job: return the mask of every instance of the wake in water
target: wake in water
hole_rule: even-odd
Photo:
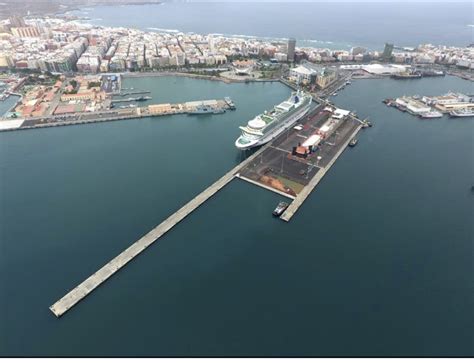
[[[160,28],[152,27],[148,27],[147,30],[157,31],[158,32],[175,33],[180,33],[180,31],[176,29],[170,29]]]

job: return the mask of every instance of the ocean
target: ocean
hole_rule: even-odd
[[[306,46],[335,49],[349,49],[354,46],[363,46],[373,50],[382,50],[385,42],[392,42],[399,46],[415,46],[426,43],[441,45],[466,46],[473,42],[474,37],[473,18],[474,14],[472,3],[468,2],[349,2],[343,3],[315,2],[166,2],[159,4],[86,7],[71,14],[90,18],[86,22],[98,25],[131,27],[149,31],[192,32],[204,34],[213,33],[228,35],[252,36],[281,40],[290,37],[297,38],[297,46]]]
[[[354,81],[334,98],[338,105],[370,118],[375,127],[360,132],[358,146],[345,151],[289,224],[272,217],[271,213],[282,196],[236,179],[60,319],[56,319],[47,307],[241,161],[242,155],[233,145],[242,123],[288,96],[291,91],[280,83],[233,84],[176,77],[126,79],[124,86],[150,90],[156,103],[232,97],[238,110],[220,115],[194,116],[181,115],[74,126],[0,133],[0,297],[0,355],[34,356],[354,356],[450,356],[474,354],[472,342],[474,328],[472,266],[474,196],[470,189],[474,182],[473,144],[474,126],[472,119],[442,119],[422,120],[382,104],[384,98],[412,94],[441,94],[450,90],[472,93],[471,82],[448,76],[405,81],[387,79]]]

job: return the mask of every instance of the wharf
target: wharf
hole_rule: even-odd
[[[248,163],[240,169],[237,176],[242,179],[265,189],[273,191],[293,200],[287,209],[280,218],[288,222],[293,216],[319,182],[363,126],[364,122],[349,113],[339,121],[335,121],[333,112],[328,111],[328,106],[322,104],[315,108],[306,116],[299,121],[298,129],[290,128],[268,144],[267,148],[252,162]],[[315,135],[321,135],[319,130],[325,125],[334,124],[332,131],[325,134],[314,151],[301,155],[296,152],[298,146]],[[337,109],[339,113],[345,111]],[[331,109],[336,110],[333,105]]]
[[[136,102],[147,101],[152,99],[152,97],[148,96],[142,96],[138,97],[130,97],[126,99],[120,99],[112,100],[111,103],[113,104],[117,103],[132,102]]]
[[[241,163],[232,169],[210,186],[149,232],[93,274],[52,305],[51,304],[50,309],[56,317],[60,317],[88,295],[114,274],[156,241],[167,232],[184,219],[207,200],[233,180],[237,173],[242,167],[251,162],[267,149],[266,145]]]
[[[358,133],[362,127],[362,123],[354,131],[348,139],[343,143],[338,151],[331,160],[326,166],[321,168],[314,176],[308,184],[302,190],[285,211],[279,218],[287,222],[291,219],[303,203],[313,190],[319,183],[324,176],[347,147],[350,142]]]
[[[232,102],[229,105],[229,100],[212,100],[194,101],[176,104],[158,104],[141,107],[132,107],[96,112],[88,112],[69,114],[51,115],[40,117],[33,117],[22,119],[0,119],[0,132],[5,131],[25,130],[48,127],[66,126],[93,123],[145,118],[148,117],[155,117],[169,115],[191,113],[200,105],[206,105],[213,109],[231,110],[235,109]]]

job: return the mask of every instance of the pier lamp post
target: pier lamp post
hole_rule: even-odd
[[[319,154],[317,157],[316,167],[317,166],[319,169],[319,163],[322,158]]]

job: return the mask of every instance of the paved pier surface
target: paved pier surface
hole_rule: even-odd
[[[264,184],[258,182],[246,177],[239,174],[236,174],[236,177],[258,186],[276,193],[288,198],[293,199],[295,199],[295,196],[291,195],[279,190],[272,188],[269,187]]]
[[[49,309],[58,317],[60,317],[120,269],[143,251],[187,216],[231,181],[239,170],[265,150],[267,146],[262,147],[262,148],[235,167],[168,218],[125,250],[88,278],[52,305]]]
[[[287,222],[291,219],[296,212],[310,194],[334,163],[347,147],[351,140],[355,137],[362,127],[362,124],[356,128],[356,129],[346,141],[326,166],[320,169],[311,180],[303,189],[297,196],[285,211],[280,217],[283,220]]]
[[[201,100],[175,104],[169,104],[149,105],[141,107],[118,109],[96,112],[84,112],[73,114],[66,114],[50,115],[38,117],[29,117],[25,119],[4,119],[0,118],[0,132],[7,131],[25,130],[39,128],[64,126],[115,121],[172,115],[190,113],[199,105],[203,104],[215,108],[227,110],[231,109],[230,105],[224,100]],[[150,111],[150,107],[161,107],[166,107],[155,111]]]

